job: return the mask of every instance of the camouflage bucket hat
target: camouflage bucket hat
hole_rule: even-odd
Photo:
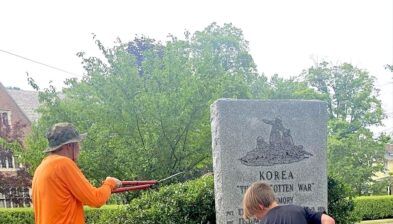
[[[78,142],[82,141],[86,136],[86,132],[85,134],[79,134],[75,128],[71,123],[58,123],[54,125],[53,125],[51,129],[50,128],[46,135],[49,145],[49,147],[43,151],[46,152],[52,152],[57,150],[62,146],[69,143]]]

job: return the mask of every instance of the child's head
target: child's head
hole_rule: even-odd
[[[261,214],[263,214],[263,208],[267,208],[273,204],[276,200],[274,193],[271,187],[267,184],[261,181],[252,184],[246,191],[243,198],[243,217],[246,219],[256,218],[260,218]]]

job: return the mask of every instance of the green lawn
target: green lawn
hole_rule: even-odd
[[[393,219],[383,219],[379,220],[373,220],[363,221],[359,224],[393,224]]]

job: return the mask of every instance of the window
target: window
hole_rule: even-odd
[[[25,187],[22,187],[18,188],[9,188],[5,190],[4,194],[0,193],[0,208],[4,208],[23,207],[30,207],[31,205],[31,199],[29,193],[29,188]]]
[[[1,111],[0,109],[0,134],[4,135],[8,133],[10,133],[9,132],[11,128],[10,115],[10,111]]]
[[[0,169],[10,169],[15,168],[15,161],[11,151],[8,151],[10,150],[0,148]]]
[[[0,208],[2,208],[6,207],[6,199],[4,194],[0,193]]]
[[[11,151],[7,149],[0,146],[0,169],[10,169],[15,168],[15,162]],[[7,136],[10,133],[11,129],[11,120],[10,122],[11,113],[10,111],[2,110],[0,110],[0,136],[5,137],[3,136]]]

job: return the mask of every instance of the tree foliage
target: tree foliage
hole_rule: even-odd
[[[27,140],[28,151],[22,154],[23,161],[31,166],[31,173],[43,157],[42,149],[46,147],[45,132],[53,123],[66,121],[74,123],[81,132],[87,132],[88,136],[84,143],[79,163],[85,174],[92,180],[98,183],[107,176],[114,176],[124,179],[135,179],[162,178],[179,171],[190,170],[204,171],[211,168],[211,142],[209,106],[218,98],[269,99],[319,99],[327,102],[329,111],[329,134],[328,143],[329,173],[341,173],[341,181],[346,181],[354,192],[364,192],[365,185],[376,171],[381,169],[383,146],[386,138],[375,139],[368,129],[370,125],[380,124],[384,116],[374,83],[375,78],[366,71],[345,63],[334,66],[327,62],[323,62],[305,70],[301,76],[284,79],[275,75],[270,79],[258,73],[241,30],[227,23],[221,26],[214,23],[202,30],[192,33],[186,32],[183,39],[170,35],[167,41],[159,42],[144,36],[136,36],[132,41],[124,43],[119,40],[115,46],[107,48],[94,37],[95,42],[102,53],[102,57],[88,57],[83,53],[78,54],[83,63],[85,74],[82,80],[70,79],[66,81],[67,86],[60,94],[52,87],[40,92],[41,118]],[[31,78],[30,85],[38,87]]]
[[[267,94],[269,99],[314,99],[325,100],[326,97],[327,96],[317,92],[313,89],[308,86],[307,82],[300,80],[299,77],[291,77],[288,79],[281,78],[276,74],[271,77],[269,84],[269,88],[265,88],[270,91]]]
[[[345,63],[335,66],[331,65],[327,62],[323,62],[310,68],[303,73],[303,76],[310,86],[320,93],[324,95],[328,104],[329,119],[328,126],[328,155],[329,173],[332,175],[337,173],[339,178],[349,184],[354,193],[361,194],[367,193],[375,173],[382,170],[383,166],[383,161],[384,145],[387,141],[386,137],[382,136],[378,139],[374,138],[373,133],[368,129],[372,125],[379,125],[384,117],[383,111],[381,105],[381,101],[378,97],[378,89],[376,89],[374,84],[375,78],[366,71],[355,67],[350,64]]]
[[[103,58],[87,57],[80,53],[86,73],[81,81],[73,79],[67,80],[67,88],[63,89],[63,95],[59,96],[54,88],[50,88],[40,93],[41,109],[40,107],[41,118],[31,134],[36,141],[30,141],[29,148],[39,157],[38,151],[46,142],[41,138],[49,126],[56,122],[65,121],[74,123],[81,132],[88,132],[88,137],[84,142],[79,164],[89,177],[97,182],[109,175],[127,179],[161,178],[182,170],[201,170],[211,169],[211,156],[210,115],[209,106],[215,99],[223,97],[240,98],[252,98],[254,94],[261,94],[253,84],[263,84],[266,79],[256,73],[255,65],[248,51],[248,44],[244,39],[240,30],[229,24],[222,26],[211,24],[207,28],[192,35],[189,34],[182,40],[172,36],[164,44],[145,37],[136,37],[132,42],[126,43],[119,42],[113,48],[105,48],[100,41],[96,40],[97,45],[103,54]]]
[[[367,127],[371,125],[381,124],[381,121],[384,117],[381,105],[381,100],[378,98],[379,94],[379,90],[375,88],[375,77],[371,76],[366,70],[363,70],[346,63],[335,66],[330,65],[328,62],[323,62],[308,69],[304,74],[306,81],[308,81],[309,85],[314,88],[319,92],[327,96],[328,107],[330,119],[333,119],[347,122],[350,126],[349,133],[357,130],[363,127]]]
[[[329,136],[328,141],[328,163],[329,173],[339,178],[350,186],[353,192],[358,195],[369,194],[373,180],[372,178],[378,171],[382,171],[384,162],[384,147],[386,143],[386,138],[373,139],[371,131],[363,130],[359,132],[348,135],[345,139],[341,139],[336,136]]]

